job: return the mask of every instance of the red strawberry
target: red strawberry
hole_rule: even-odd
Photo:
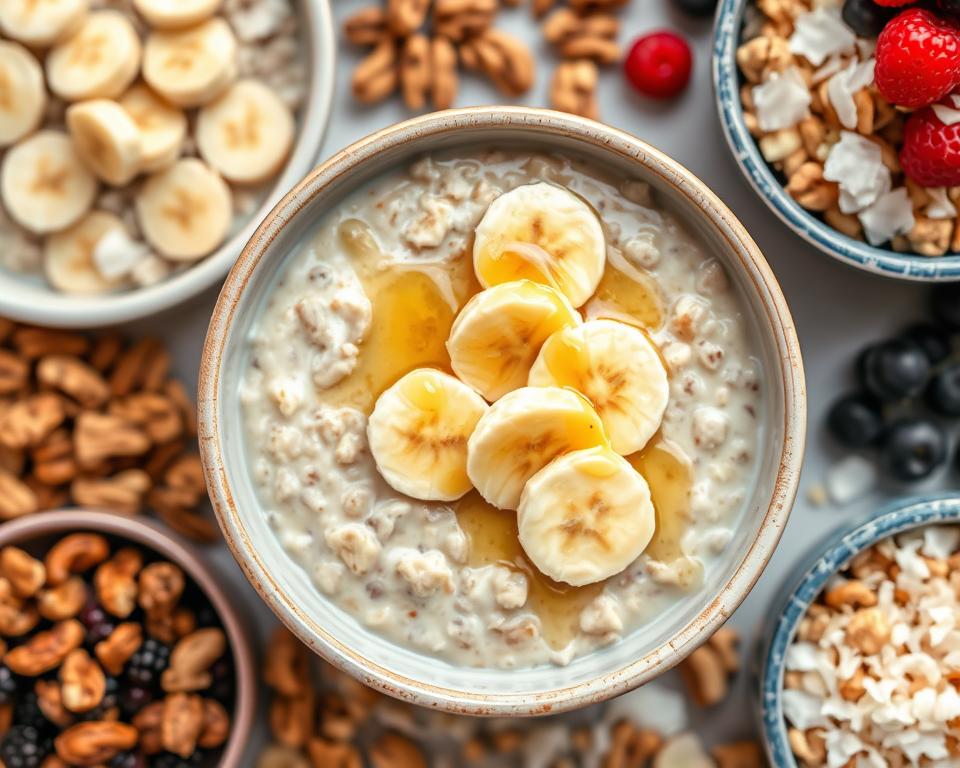
[[[948,21],[940,19],[927,10],[915,8],[903,12],[888,23],[878,37],[876,51],[875,80],[880,93],[888,102],[905,107],[917,108],[934,103],[960,85],[960,27]]]
[[[900,162],[905,174],[919,185],[927,187],[953,186],[960,185],[960,122],[949,125],[942,122],[931,107],[927,107],[910,115],[905,126],[903,143],[900,153]]]
[[[875,3],[883,7],[894,8],[902,7],[913,3],[917,0],[874,0]]]

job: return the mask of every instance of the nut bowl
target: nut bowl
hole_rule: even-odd
[[[807,242],[834,259],[856,268],[901,280],[931,282],[960,280],[960,255],[931,257],[913,253],[901,253],[885,247],[876,247],[843,234],[800,206],[786,191],[783,183],[763,157],[756,141],[748,130],[739,94],[742,81],[735,58],[747,14],[755,0],[720,0],[714,28],[712,67],[716,103],[723,132],[736,163],[755,192],[778,218]]]
[[[362,682],[401,699],[454,712],[481,715],[534,715],[567,710],[616,696],[654,678],[680,661],[729,617],[760,575],[779,538],[795,494],[805,437],[805,399],[801,359],[793,324],[775,279],[750,236],[721,201],[686,169],[635,137],[589,120],[544,110],[514,107],[452,110],[422,117],[379,132],[342,151],[314,171],[278,205],[251,239],[228,279],[213,316],[204,351],[199,392],[201,450],[211,497],[227,541],[248,578],[285,624],[312,649]],[[659,201],[685,223],[726,269],[754,338],[753,347],[765,390],[757,452],[759,465],[746,491],[737,533],[711,577],[653,625],[560,667],[539,666],[506,670],[457,666],[399,646],[368,630],[324,596],[283,549],[258,500],[246,454],[238,383],[257,309],[293,250],[318,216],[373,179],[428,152],[505,146],[538,153],[562,152],[650,184]]]
[[[256,715],[257,681],[255,655],[249,639],[250,630],[241,619],[237,605],[219,585],[218,578],[195,551],[153,523],[105,512],[71,509],[22,517],[5,523],[0,528],[0,548],[13,545],[40,559],[54,543],[68,535],[78,533],[95,533],[104,536],[113,545],[132,544],[147,553],[152,553],[179,566],[213,608],[226,636],[228,649],[232,655],[235,680],[229,736],[220,748],[211,751],[205,761],[198,764],[202,768],[217,766],[233,768],[244,764],[244,753]]]
[[[231,233],[219,248],[194,264],[156,283],[145,287],[124,289],[110,294],[91,296],[69,295],[55,291],[42,276],[24,275],[0,267],[0,314],[21,321],[50,327],[87,328],[117,324],[153,315],[188,300],[219,282],[232,266],[240,250],[260,221],[287,189],[305,174],[316,162],[329,118],[335,78],[335,29],[328,0],[291,0],[299,19],[306,77],[305,99],[299,110],[293,147],[282,170],[264,187],[263,197],[249,214],[236,217]]]

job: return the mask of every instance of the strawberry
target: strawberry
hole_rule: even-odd
[[[900,153],[900,162],[905,175],[921,186],[932,187],[960,185],[960,122],[948,125],[942,122],[930,106],[912,114],[906,122],[903,142]]]
[[[892,104],[916,109],[934,103],[960,85],[960,27],[951,22],[940,19],[927,10],[915,8],[904,11],[887,24],[878,37],[876,51],[875,80],[881,95]]]

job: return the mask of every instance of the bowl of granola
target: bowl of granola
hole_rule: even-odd
[[[173,5],[155,0],[124,0],[106,6],[73,0],[48,13],[27,0],[11,0],[0,7],[0,79],[12,86],[0,120],[0,313],[19,320],[58,327],[104,326],[147,316],[186,300],[221,281],[263,214],[315,163],[327,122],[334,78],[334,34],[328,0],[198,0]]]
[[[810,4],[801,0],[723,0],[719,7],[714,36],[713,75],[721,126],[738,166],[758,195],[785,224],[816,248],[846,264],[878,274],[911,281],[947,281],[960,279],[960,230],[957,213],[960,190],[955,188],[946,144],[938,139],[952,131],[953,115],[960,115],[948,94],[927,88],[936,85],[934,45],[901,57],[895,52],[908,49],[906,39],[920,27],[926,39],[953,38],[953,22],[914,8],[902,13],[867,0]],[[928,92],[917,98],[901,85],[912,77]],[[931,174],[925,164],[931,147],[941,155],[933,164],[941,170]],[[923,62],[919,72],[905,73],[911,62]],[[949,77],[960,73],[951,60]]]
[[[775,612],[760,658],[759,707],[765,744],[772,764],[779,766],[819,766],[848,764],[885,766],[952,763],[957,759],[960,700],[956,687],[960,633],[956,625],[960,564],[960,498],[944,495],[895,502],[851,530],[830,536],[786,593],[780,610]]]

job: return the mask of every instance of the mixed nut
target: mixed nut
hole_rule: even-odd
[[[209,601],[179,567],[138,546],[90,532],[67,534],[37,556],[12,545],[0,549],[0,760],[6,768],[63,768],[67,766],[109,766],[113,768],[172,768],[176,766],[212,764],[229,735],[235,683],[232,658],[218,618]]]

